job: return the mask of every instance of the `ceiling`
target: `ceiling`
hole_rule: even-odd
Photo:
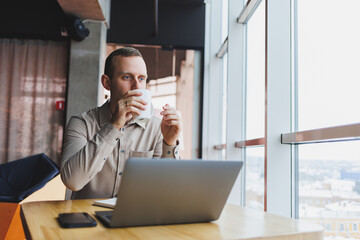
[[[34,0],[30,1],[22,0],[12,0],[10,1],[4,1],[0,9],[0,37],[34,38],[35,39],[57,39],[61,38],[61,27],[65,25],[65,17],[62,9],[59,5],[56,0]]]
[[[154,0],[112,0],[110,10],[105,0],[12,0],[3,2],[0,11],[0,37],[9,37],[43,39],[64,39],[62,32],[64,32],[66,23],[66,13],[72,13],[84,19],[88,19],[104,21],[108,24],[110,23],[108,33],[108,42],[113,43],[159,45],[169,48],[196,49],[202,49],[204,44],[205,18],[205,7],[204,0],[158,0],[158,14],[155,15]],[[105,18],[110,12],[110,20]],[[157,34],[154,33],[157,27]]]

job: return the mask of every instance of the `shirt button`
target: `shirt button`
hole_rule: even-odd
[[[121,172],[119,173],[120,177],[123,173]]]
[[[106,160],[106,158],[103,159]]]
[[[124,151],[122,148],[121,152],[123,153]]]
[[[124,128],[121,128],[121,131],[124,131]]]
[[[178,151],[175,151],[175,154],[178,154]]]

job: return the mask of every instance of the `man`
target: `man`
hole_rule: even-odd
[[[105,71],[101,78],[101,82],[104,88],[110,91],[110,100],[101,106],[71,118],[68,124],[66,131],[60,170],[62,180],[67,187],[73,191],[71,199],[82,198],[109,198],[117,195],[123,169],[126,161],[129,157],[164,158],[179,158],[178,147],[178,140],[181,130],[181,121],[177,113],[172,107],[165,105],[162,112],[162,121],[154,116],[147,120],[138,120],[133,117],[139,115],[139,111],[151,106],[151,102],[146,102],[139,97],[141,93],[133,90],[146,88],[147,71],[145,63],[140,52],[136,49],[128,47],[116,50],[109,55],[105,63]]]

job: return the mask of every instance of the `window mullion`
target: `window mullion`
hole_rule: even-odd
[[[227,99],[228,106],[227,107],[227,132],[226,136],[227,138],[226,142],[227,158],[229,160],[244,160],[244,149],[236,148],[235,146],[235,142],[244,139],[244,134],[243,130],[245,129],[244,118],[245,120],[244,111],[245,100],[244,81],[244,70],[245,72],[244,63],[244,36],[245,26],[236,22],[239,13],[243,7],[243,1],[233,0],[229,0],[229,13],[228,50],[228,83],[227,87],[228,92]],[[244,183],[245,179],[244,168],[235,183],[232,191],[228,200],[228,202],[239,205],[244,205],[245,203],[244,199],[245,187]]]
[[[266,209],[268,212],[291,217],[291,198],[292,194],[291,190],[291,146],[287,145],[281,144],[280,133],[291,131],[291,1],[287,0],[267,1],[266,0],[266,91],[265,144],[265,165],[266,199]]]

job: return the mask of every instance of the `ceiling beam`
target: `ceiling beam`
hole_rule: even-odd
[[[109,25],[110,0],[57,0],[59,4],[62,8],[66,14],[72,14],[82,19],[94,20],[99,21],[104,21],[108,27]]]

